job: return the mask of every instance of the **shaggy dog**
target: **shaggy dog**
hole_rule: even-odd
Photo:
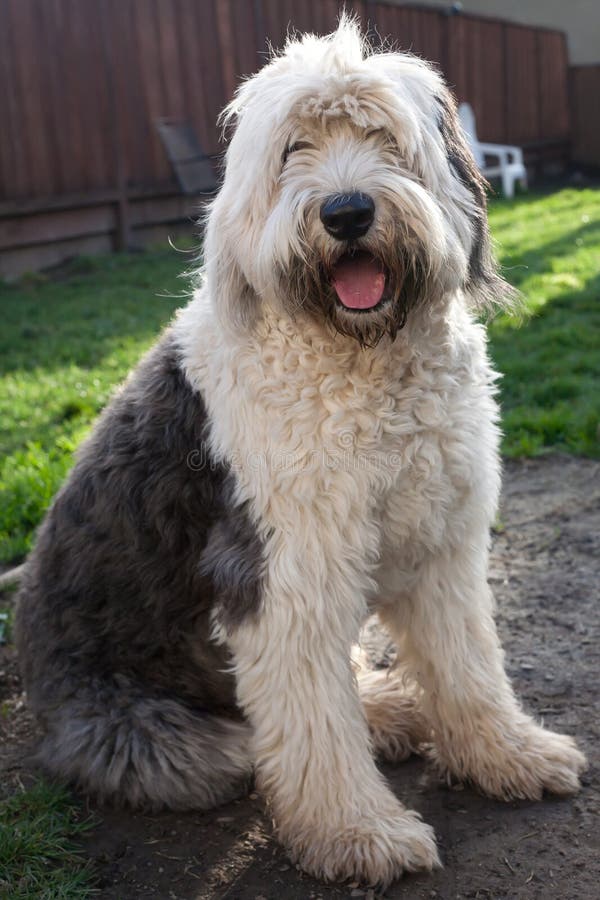
[[[545,789],[562,795],[577,790],[584,759],[571,738],[544,730],[520,707],[505,673],[486,576],[490,527],[501,486],[494,376],[486,354],[484,330],[471,313],[507,294],[491,256],[483,184],[458,125],[454,101],[435,70],[410,55],[368,52],[354,24],[343,20],[335,35],[294,41],[240,89],[225,117],[236,128],[227,151],[225,178],[207,221],[204,268],[195,294],[103,413],[41,528],[21,593],[17,632],[29,703],[46,729],[40,757],[49,770],[103,799],[154,807],[207,808],[240,794],[254,772],[285,846],[304,870],[327,879],[357,878],[386,884],[405,870],[431,869],[439,863],[432,829],[391,794],[373,759],[376,753],[398,760],[426,742],[435,767],[447,778],[468,780],[492,798],[539,798]],[[355,676],[350,654],[363,620],[376,610],[398,645],[403,674]]]

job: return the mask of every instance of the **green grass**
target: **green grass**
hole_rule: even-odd
[[[177,277],[190,263],[191,258],[168,249],[143,254],[119,255],[78,260],[59,280],[35,275],[13,285],[0,285],[0,425],[0,563],[20,559],[29,550],[34,529],[72,463],[72,453],[113,391],[149,345],[183,299],[188,283]]]
[[[0,285],[0,474],[0,562],[18,561],[30,549],[34,529],[70,466],[74,450],[111,394],[182,300],[188,284],[176,276],[190,264],[190,258],[166,249],[150,253],[80,259],[58,278],[33,276],[13,285]],[[553,449],[599,457],[600,380],[600,190],[564,190],[544,196],[532,194],[511,202],[495,201],[489,216],[506,276],[524,293],[526,307],[520,321],[500,317],[490,325],[490,348],[497,366],[504,374],[501,386],[505,454],[530,455]]]
[[[498,369],[505,374],[501,384],[505,455],[526,456],[553,450],[599,457],[600,448],[600,190],[573,190],[542,196],[529,195],[513,201],[492,203],[490,221],[505,275],[524,295],[525,309],[522,319],[497,318],[490,327],[491,352]]]
[[[61,787],[40,781],[28,790],[21,791],[0,802],[0,899],[7,900],[66,900],[91,896],[92,875],[90,866],[83,860],[76,847],[76,840],[90,829],[92,822],[82,820],[67,791]]]

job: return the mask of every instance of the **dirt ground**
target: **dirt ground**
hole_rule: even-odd
[[[432,782],[422,761],[415,758],[398,767],[383,768],[395,792],[435,827],[445,868],[431,876],[408,876],[385,891],[385,898],[493,898],[497,900],[597,900],[600,896],[600,703],[600,462],[556,456],[506,464],[502,518],[495,539],[490,577],[498,600],[498,618],[510,673],[526,707],[552,728],[576,735],[590,762],[582,793],[574,799],[502,804],[479,796],[472,789],[450,790]],[[165,900],[298,900],[361,897],[371,900],[382,895],[360,884],[326,887],[297,871],[273,838],[259,798],[255,795],[209,813],[143,815],[89,808],[101,821],[88,838],[85,850],[96,864],[100,900],[137,900],[144,897]],[[35,735],[21,696],[13,652],[6,647],[0,654],[0,776],[5,783],[31,776],[22,760]]]

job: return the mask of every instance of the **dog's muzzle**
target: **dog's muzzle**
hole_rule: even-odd
[[[373,309],[381,301],[385,286],[385,274],[380,263],[370,254],[359,251],[355,245],[351,244],[364,236],[372,225],[375,213],[375,203],[370,195],[358,192],[348,194],[339,194],[328,197],[323,203],[320,210],[320,218],[326,231],[337,240],[349,245],[347,251],[336,263],[331,271],[331,280],[339,302],[348,309],[363,311]]]

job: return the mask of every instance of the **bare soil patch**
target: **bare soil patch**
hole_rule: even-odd
[[[600,463],[590,460],[551,456],[506,464],[501,521],[495,538],[491,576],[498,603],[498,620],[506,651],[507,666],[526,707],[552,728],[576,735],[590,762],[582,793],[572,800],[545,799],[542,803],[499,803],[479,796],[469,788],[450,790],[432,782],[422,761],[416,758],[398,767],[385,766],[385,773],[397,794],[436,828],[445,868],[431,876],[409,876],[387,890],[386,898],[481,898],[487,900],[596,900],[600,895],[600,701]],[[96,864],[100,900],[137,900],[142,897],[171,900],[297,900],[379,896],[360,884],[326,887],[297,871],[273,837],[259,797],[252,796],[209,813],[145,815],[88,807],[101,821],[87,839],[85,851]],[[33,777],[26,756],[36,734],[22,698],[13,650],[0,647],[0,776],[5,790],[16,781]]]

